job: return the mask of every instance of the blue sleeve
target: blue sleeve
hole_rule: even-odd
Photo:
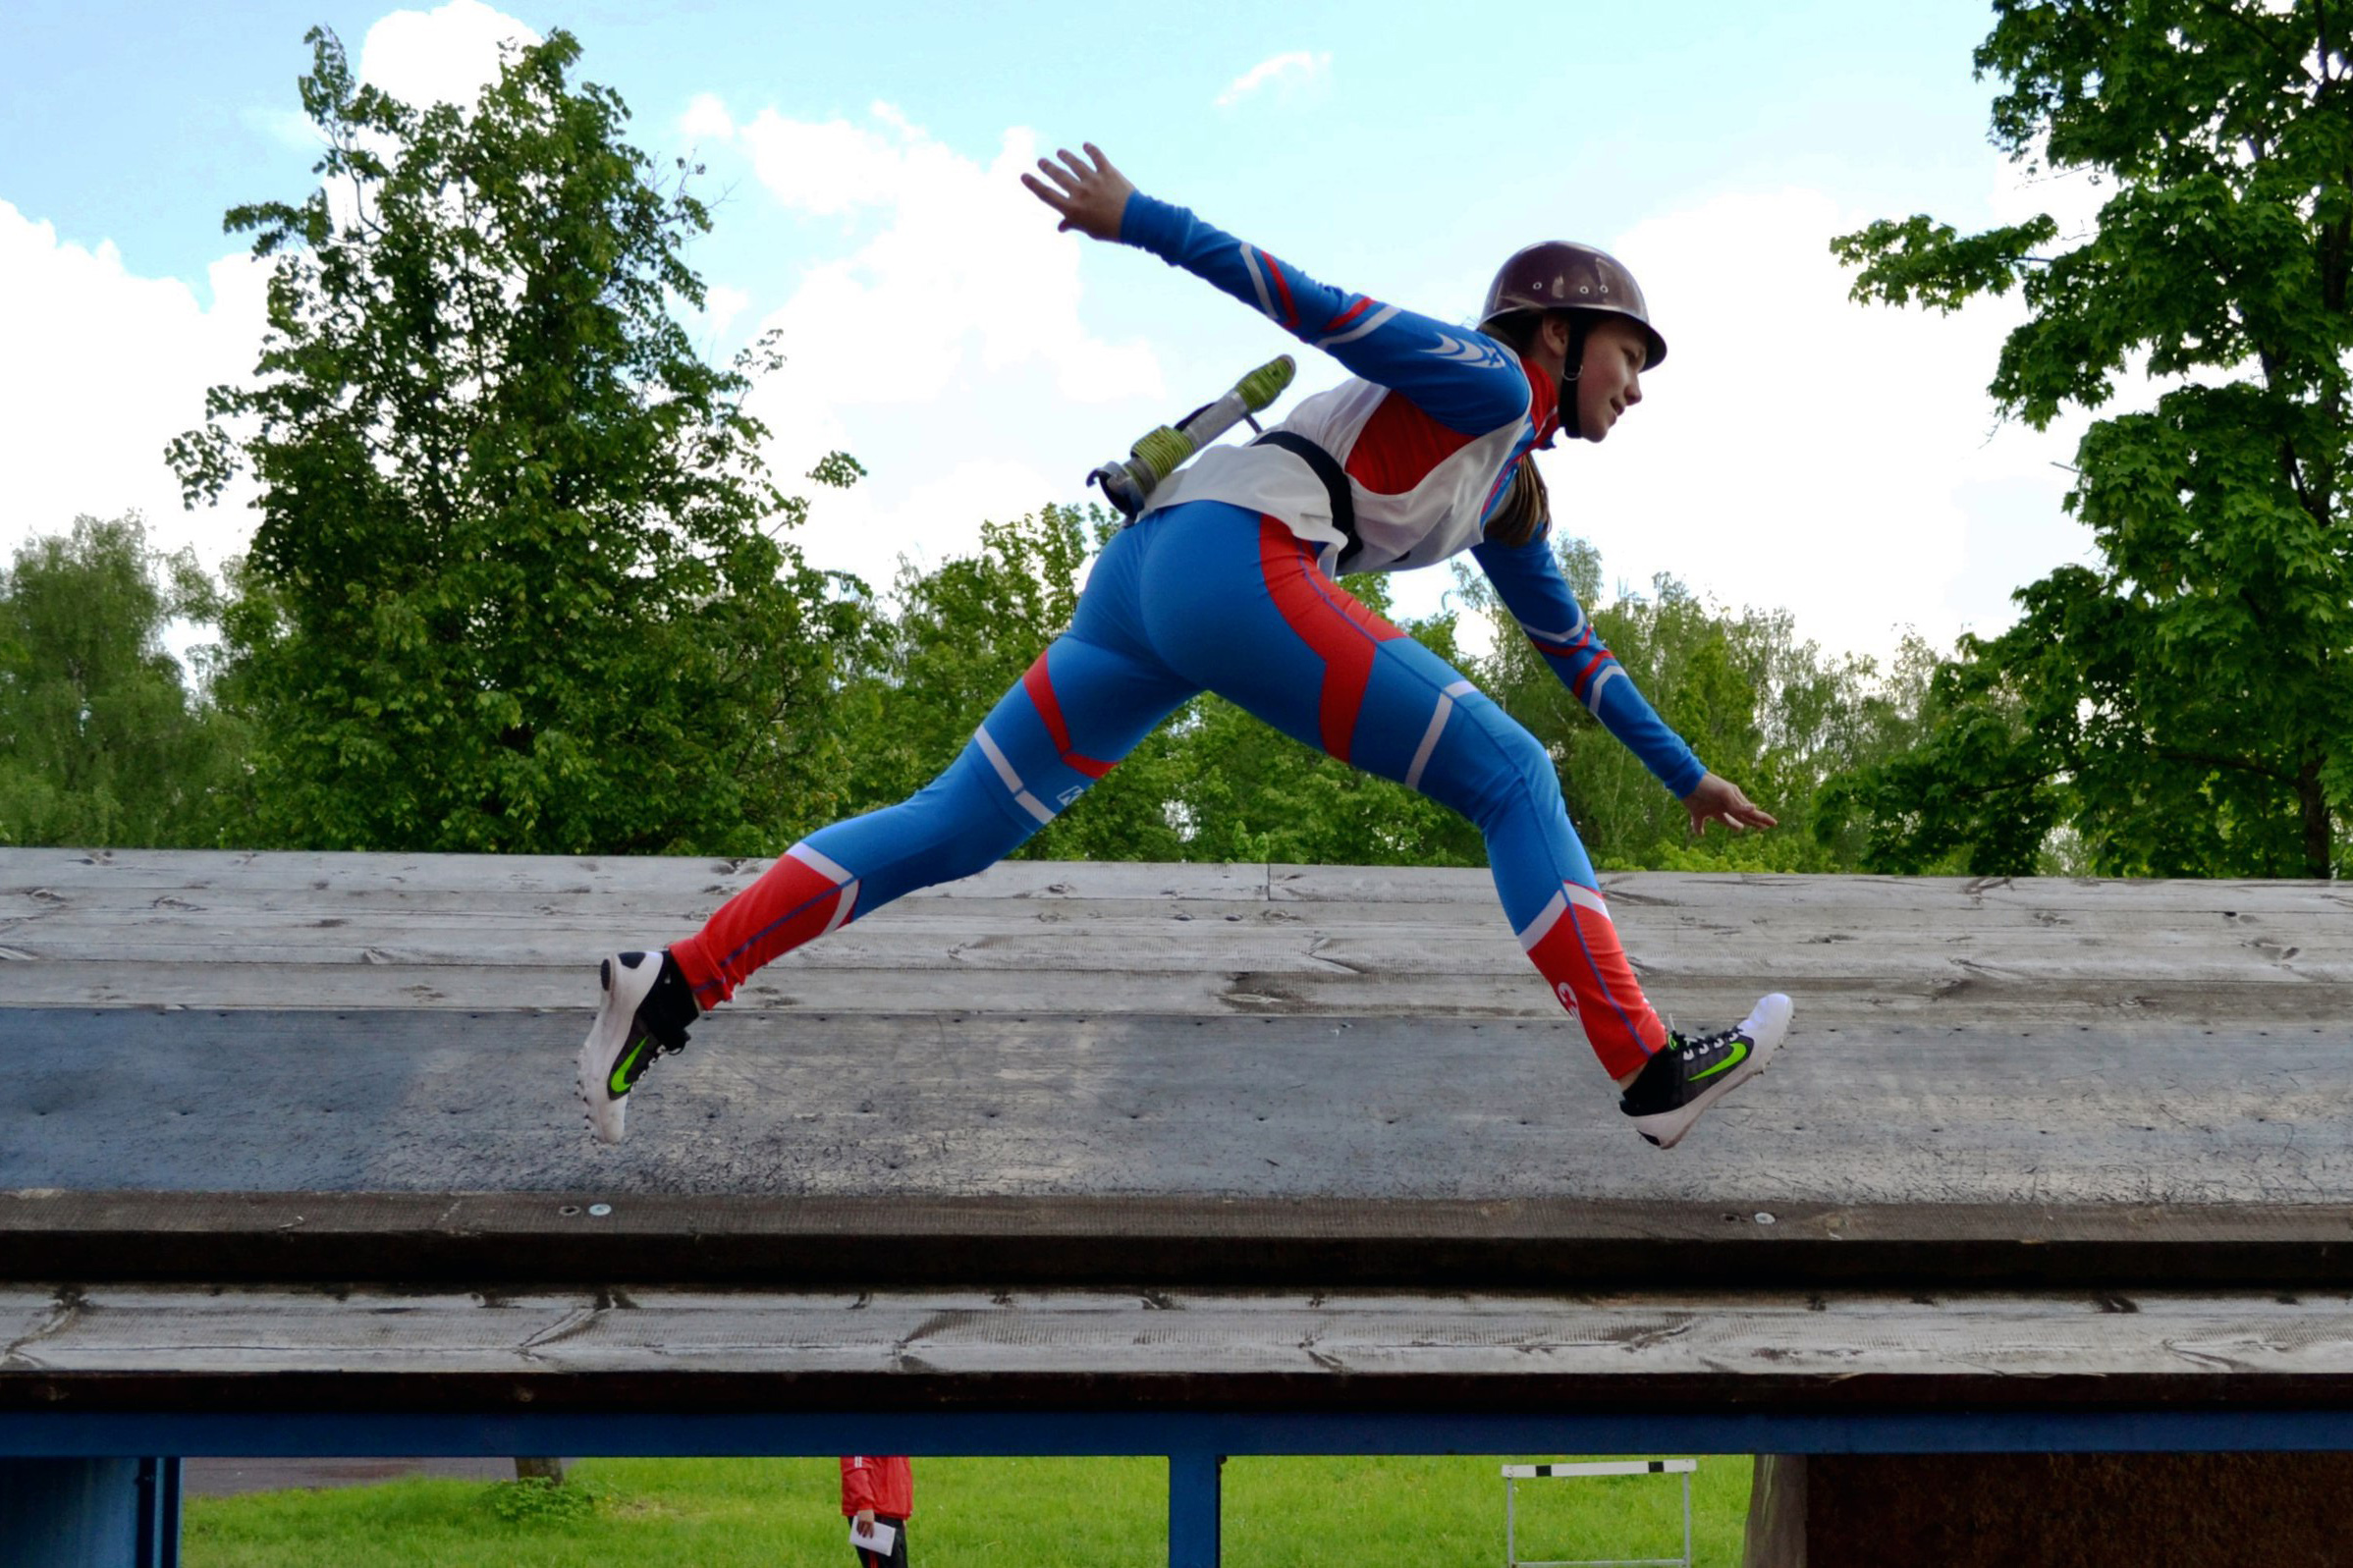
[[[1463,434],[1482,435],[1517,419],[1529,409],[1530,392],[1524,372],[1496,341],[1371,298],[1335,290],[1176,206],[1139,193],[1130,196],[1122,214],[1121,240],[1190,272],[1263,313],[1305,344],[1328,351],[1354,375],[1402,394],[1437,421]]]
[[[1690,747],[1661,719],[1597,635],[1561,572],[1548,538],[1542,537],[1515,548],[1487,541],[1472,551],[1504,603],[1563,684],[1679,799],[1696,786],[1707,771]]]

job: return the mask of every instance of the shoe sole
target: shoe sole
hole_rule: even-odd
[[[1764,1072],[1785,1036],[1792,1010],[1784,998],[1779,1027],[1772,1032],[1770,1039],[1759,1037],[1748,1058],[1695,1100],[1676,1110],[1635,1120],[1636,1130],[1655,1147],[1669,1150],[1676,1145],[1711,1106],[1737,1087]]]
[[[626,1043],[637,1009],[660,973],[659,963],[641,964],[633,971],[618,963],[617,957],[609,957],[600,964],[601,1005],[576,1057],[575,1090],[583,1106],[590,1130],[601,1143],[618,1146],[626,1137],[627,1097],[615,1099],[604,1090],[611,1065]]]

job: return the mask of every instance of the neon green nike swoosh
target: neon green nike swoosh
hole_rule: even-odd
[[[1723,1072],[1736,1065],[1745,1059],[1751,1049],[1750,1042],[1741,1040],[1735,1053],[1710,1068],[1692,1075],[1692,1081],[1698,1081]]]
[[[644,1048],[646,1041],[642,1037],[631,1044],[630,1048],[616,1063],[608,1082],[609,1093],[615,1098],[625,1097],[630,1090],[626,1077],[627,1071]]]

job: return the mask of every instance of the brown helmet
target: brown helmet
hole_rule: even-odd
[[[1621,262],[1595,247],[1568,242],[1543,242],[1522,248],[1505,261],[1491,284],[1480,321],[1482,328],[1501,317],[1523,311],[1568,309],[1614,314],[1631,318],[1645,334],[1648,351],[1644,370],[1657,366],[1667,354],[1667,343],[1651,323],[1641,288]]]

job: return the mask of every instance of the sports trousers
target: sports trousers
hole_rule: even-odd
[[[1668,1038],[1628,966],[1586,853],[1569,824],[1551,756],[1527,731],[1448,664],[1350,596],[1317,565],[1316,550],[1275,520],[1221,502],[1171,506],[1115,536],[1098,558],[1068,631],[1056,639],[997,704],[954,764],[910,799],[814,832],[672,950],[706,1009],[776,956],[915,890],[985,870],[1074,802],[1174,711],[1207,689],[1294,737],[1446,804],[1481,829],[1500,899],[1525,949],[1614,1078],[1637,1069]]]

